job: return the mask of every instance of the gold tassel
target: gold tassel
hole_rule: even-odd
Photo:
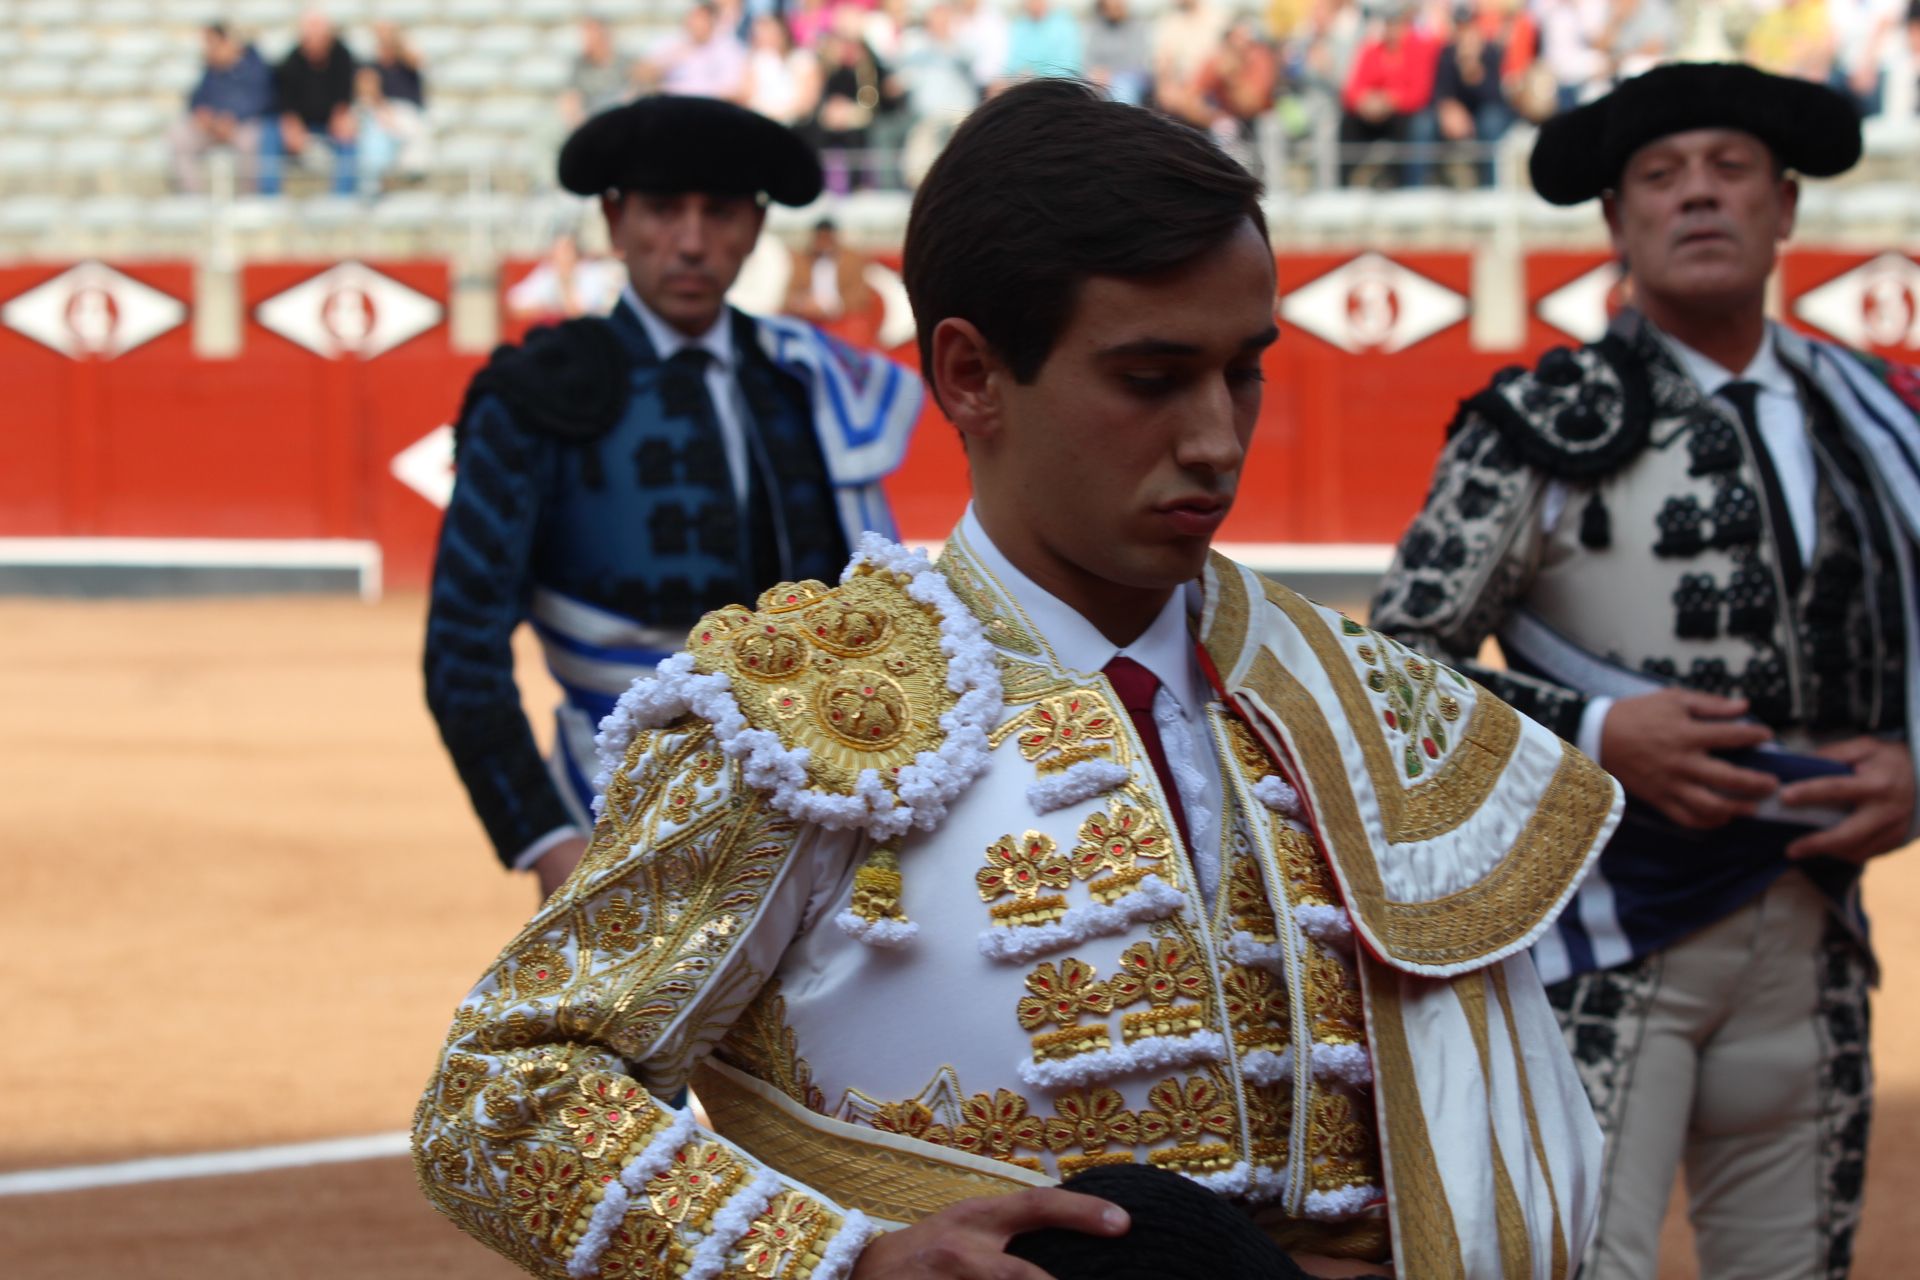
[[[906,918],[900,904],[900,896],[903,884],[896,851],[886,846],[877,846],[869,852],[861,867],[856,871],[850,908],[854,915],[870,923],[886,920],[905,922]]]

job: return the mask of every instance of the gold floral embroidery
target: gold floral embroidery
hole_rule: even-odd
[[[1009,834],[995,841],[986,851],[986,866],[976,872],[976,881],[982,900],[989,902],[1010,893],[1022,900],[1032,900],[1042,887],[1065,888],[1071,884],[1071,872],[1066,858],[1058,854],[1056,841],[1037,831],[1030,830],[1018,839]]]
[[[1064,1026],[1072,1024],[1083,1012],[1105,1014],[1113,1009],[1113,997],[1105,983],[1098,980],[1093,966],[1075,958],[1067,958],[1057,967],[1051,962],[1042,963],[1027,978],[1025,984],[1030,994],[1020,999],[1017,1012],[1021,1027],[1030,1031],[1048,1021]]]
[[[742,1260],[727,1275],[765,1278],[780,1275],[789,1260],[804,1255],[828,1227],[832,1216],[817,1202],[793,1192],[783,1192],[775,1197],[750,1226],[736,1248]]]
[[[588,935],[590,945],[597,950],[608,952],[629,952],[641,944],[644,924],[642,913],[633,899],[625,895],[615,895],[594,912]]]
[[[486,1081],[487,1069],[485,1061],[469,1054],[450,1054],[446,1058],[440,1074],[439,1106],[443,1112],[452,1113],[462,1110]]]
[[[803,616],[802,624],[817,645],[840,657],[859,657],[885,646],[893,628],[887,615],[882,609],[854,605],[835,600],[818,606]]]
[[[469,1176],[469,1162],[466,1152],[445,1136],[435,1138],[426,1146],[424,1154],[432,1169],[435,1178],[445,1185],[456,1186],[464,1184]]]
[[[1248,1126],[1254,1142],[1253,1155],[1255,1160],[1278,1167],[1288,1162],[1293,1115],[1293,1099],[1290,1085],[1247,1086],[1245,1091]]]
[[[1364,1042],[1364,1004],[1356,979],[1336,957],[1317,946],[1311,948],[1307,968],[1307,1002],[1313,1021],[1313,1035],[1322,1042],[1354,1044]]]
[[[518,956],[512,977],[512,987],[516,995],[527,998],[550,994],[563,988],[572,977],[572,969],[558,947],[542,943],[529,947]]]
[[[1276,834],[1275,842],[1276,852],[1288,881],[1290,899],[1296,904],[1331,904],[1337,900],[1330,871],[1315,845],[1311,836],[1306,833],[1288,828]]]
[[[1264,970],[1235,966],[1228,970],[1223,983],[1224,1008],[1230,1025],[1241,1026],[1261,1022],[1287,1024],[1291,1016],[1287,991],[1274,975]]]
[[[1110,757],[1113,751],[1115,715],[1104,697],[1094,690],[1081,689],[1043,699],[1021,715],[1015,738],[1024,760],[1035,764],[1042,774],[1061,771],[1085,760]]]
[[[1178,1000],[1202,999],[1208,984],[1202,968],[1195,962],[1187,944],[1174,935],[1154,941],[1133,943],[1123,952],[1119,960],[1119,970],[1108,983],[1114,1008],[1125,1008],[1144,999],[1156,1007],[1164,1007]]]
[[[870,1122],[875,1129],[918,1139],[931,1141],[935,1140],[931,1135],[936,1128],[932,1111],[920,1101],[881,1104]],[[945,1129],[941,1128],[940,1140],[944,1141],[950,1136]]]
[[[1316,1189],[1328,1190],[1355,1185],[1379,1185],[1380,1178],[1378,1145],[1370,1127],[1359,1118],[1352,1099],[1343,1093],[1330,1092],[1319,1095],[1313,1103],[1309,1130],[1309,1156],[1312,1161],[1311,1182]]]
[[[463,1007],[457,1010],[447,1036],[447,1043],[451,1044],[470,1035],[485,1022],[485,1015],[481,1010],[468,1007]]]
[[[614,1228],[609,1245],[598,1264],[598,1275],[604,1280],[665,1280],[674,1275],[677,1263],[675,1233],[669,1225],[657,1219],[636,1219],[630,1216],[624,1219]]]
[[[672,1165],[647,1183],[644,1192],[654,1213],[666,1220],[695,1227],[703,1226],[723,1199],[745,1178],[746,1170],[727,1149],[715,1143],[691,1143],[676,1152]]]
[[[724,1060],[772,1086],[810,1109],[824,1114],[826,1108],[824,1094],[813,1081],[811,1065],[799,1055],[797,1035],[787,1021],[786,1005],[777,979],[764,986],[732,1026],[716,1052]]]
[[[1208,1076],[1192,1076],[1183,1081],[1173,1078],[1161,1081],[1149,1091],[1148,1099],[1154,1109],[1140,1114],[1144,1134],[1149,1141],[1170,1136],[1184,1143],[1199,1142],[1209,1135],[1232,1136],[1236,1119],[1231,1095]]]
[[[573,1136],[583,1155],[596,1158],[616,1156],[632,1145],[636,1132],[649,1133],[663,1124],[646,1091],[632,1079],[608,1072],[584,1072],[577,1083],[577,1096],[560,1111],[560,1119]]]
[[[1230,868],[1227,884],[1227,907],[1237,926],[1259,942],[1272,943],[1277,935],[1277,925],[1257,867],[1249,857],[1234,858]]]
[[[1078,842],[1071,855],[1074,876],[1085,880],[1102,870],[1125,871],[1133,869],[1137,859],[1159,860],[1167,855],[1168,843],[1162,823],[1151,811],[1114,800],[1106,813],[1093,814],[1083,821],[1078,834]]]
[[[501,1161],[508,1175],[506,1203],[519,1228],[536,1240],[554,1240],[570,1226],[579,1200],[583,1197],[585,1184],[579,1179],[582,1171],[578,1157],[555,1148],[538,1147],[504,1156]]]
[[[931,1133],[940,1135],[932,1140],[959,1150],[1037,1169],[1042,1167],[1034,1159],[1019,1157],[1014,1153],[1021,1149],[1041,1151],[1046,1149],[1045,1122],[1030,1113],[1026,1098],[1001,1088],[993,1094],[975,1094],[962,1104],[963,1120],[949,1131],[943,1126],[935,1126]]]
[[[1114,1143],[1135,1144],[1139,1134],[1138,1117],[1126,1109],[1122,1095],[1112,1087],[1100,1086],[1090,1089],[1072,1089],[1054,1098],[1056,1118],[1046,1121],[1045,1131],[1048,1148],[1056,1152],[1075,1147],[1097,1152]]]

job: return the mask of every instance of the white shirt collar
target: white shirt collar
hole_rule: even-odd
[[[659,360],[663,362],[686,347],[698,347],[707,351],[720,371],[732,371],[735,351],[729,309],[724,303],[714,324],[703,334],[692,338],[670,325],[645,304],[629,282],[623,291],[622,298],[638,317]]]
[[[1100,672],[1114,656],[1122,654],[1140,663],[1155,675],[1188,715],[1198,713],[1209,700],[1190,637],[1188,613],[1193,593],[1176,589],[1146,631],[1124,649],[1107,639],[1091,622],[1033,581],[1000,552],[977,519],[971,502],[961,520],[960,530],[970,551],[1037,629],[1065,668],[1084,673]]]
[[[1798,395],[1794,379],[1777,353],[1773,324],[1769,323],[1761,345],[1745,370],[1736,374],[1666,333],[1662,334],[1683,370],[1705,397],[1711,397],[1729,382],[1740,380],[1755,382],[1763,391],[1792,397]]]

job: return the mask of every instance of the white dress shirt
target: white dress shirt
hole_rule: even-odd
[[[641,299],[629,284],[622,294],[624,301],[635,311],[659,359],[664,362],[683,349],[696,346],[711,355],[703,374],[716,411],[737,502],[745,503],[748,490],[749,461],[746,428],[747,417],[737,380],[739,354],[734,343],[730,309],[724,306],[712,327],[699,336],[688,336],[658,317]]]
[[[1139,663],[1160,680],[1154,710],[1171,772],[1175,775],[1191,838],[1195,872],[1210,901],[1217,888],[1220,862],[1222,779],[1205,713],[1211,694],[1196,655],[1188,616],[1197,603],[1197,594],[1177,589],[1145,631],[1124,648],[1111,642],[1091,622],[1022,573],[991,541],[970,503],[959,528],[967,548],[1023,613],[1031,631],[1045,645],[1062,668],[1089,675],[1100,672],[1114,657],[1123,655]]]
[[[1761,389],[1756,397],[1757,428],[1775,471],[1803,562],[1811,561],[1817,530],[1815,512],[1816,485],[1814,456],[1796,380],[1778,357],[1771,323],[1763,341],[1747,368],[1737,375],[1670,336],[1666,340],[1675,357],[1704,396],[1713,397],[1728,383],[1738,380],[1753,382]]]

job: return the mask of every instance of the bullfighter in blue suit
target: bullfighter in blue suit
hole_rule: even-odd
[[[591,827],[596,725],[634,678],[675,650],[702,614],[782,581],[837,578],[860,531],[895,532],[879,483],[901,460],[922,399],[918,378],[876,354],[855,351],[800,321],[746,316],[724,298],[759,236],[768,200],[805,206],[822,191],[819,161],[793,132],[747,110],[714,100],[658,96],[601,113],[570,137],[558,160],[562,186],[600,199],[615,246],[628,265],[630,284],[610,317],[572,320],[497,351],[469,388],[456,424],[456,484],[439,539],[425,649],[426,693],[443,738],[498,855],[509,868],[535,868],[547,892],[571,872]],[[564,694],[551,760],[541,760],[513,675],[511,634],[530,620]]]

